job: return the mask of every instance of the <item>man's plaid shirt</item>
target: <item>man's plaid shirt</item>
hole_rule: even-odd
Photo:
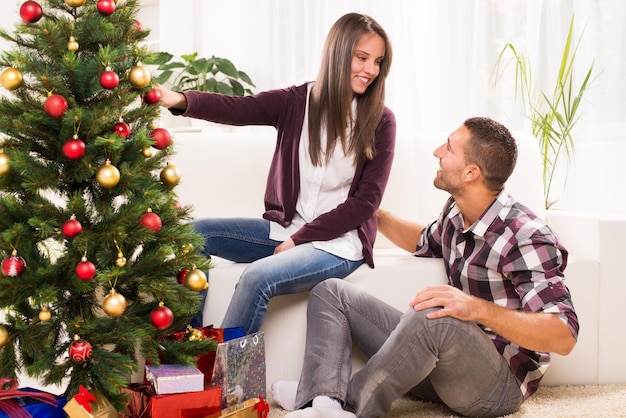
[[[419,256],[443,258],[450,284],[468,293],[507,308],[532,312],[543,312],[554,313],[565,322],[573,335],[577,338],[579,326],[569,291],[564,282],[564,272],[567,262],[567,253],[549,227],[530,210],[502,191],[493,203],[469,229],[464,230],[462,217],[454,200],[449,198],[439,218],[423,230],[415,255]],[[489,336],[497,349],[507,361],[518,380],[523,394],[526,398],[535,392],[550,360],[550,353],[532,351],[516,345],[478,323]]]

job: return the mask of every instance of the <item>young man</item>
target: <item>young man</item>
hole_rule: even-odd
[[[504,185],[514,168],[517,156],[515,140],[504,126],[488,118],[472,118],[465,121],[434,153],[441,163],[433,184],[451,195],[437,221],[425,226],[400,219],[383,210],[378,210],[378,229],[394,243],[418,256],[443,258],[449,280],[448,285],[429,287],[419,291],[409,303],[410,308],[403,313],[343,280],[328,280],[316,286],[309,297],[306,352],[300,383],[276,382],[271,393],[283,407],[301,408],[286,417],[380,417],[386,413],[395,399],[409,392],[422,400],[443,403],[456,413],[471,416],[502,416],[516,411],[524,400],[535,392],[549,363],[550,353],[568,354],[575,345],[579,327],[569,291],[563,282],[567,252],[547,225],[504,191]],[[351,344],[357,344],[369,357],[368,363],[351,377]]]

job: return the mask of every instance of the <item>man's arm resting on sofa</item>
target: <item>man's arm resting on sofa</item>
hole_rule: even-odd
[[[378,231],[381,233],[395,245],[407,251],[412,253],[416,251],[419,238],[425,226],[398,217],[386,210],[378,209],[377,213]]]

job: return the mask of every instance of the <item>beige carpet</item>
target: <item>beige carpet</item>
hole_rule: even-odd
[[[519,411],[506,417],[511,418],[529,417],[569,418],[580,417],[609,418],[626,417],[626,383],[610,385],[570,386],[548,387],[542,387],[530,398],[523,403]],[[451,411],[441,406],[428,403],[424,403],[402,398],[395,402],[390,413],[385,416],[391,418],[411,418],[415,417],[426,418],[443,418],[456,417]],[[287,413],[269,400],[272,407],[268,418],[275,418],[282,417]]]

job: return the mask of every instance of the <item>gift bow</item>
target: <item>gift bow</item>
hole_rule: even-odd
[[[259,401],[254,407],[254,408],[257,412],[257,414],[258,418],[265,418],[268,416],[270,407],[269,408],[269,404],[265,401],[261,395],[259,395]]]
[[[78,404],[82,406],[87,412],[92,412],[92,408],[90,402],[96,402],[96,397],[88,391],[84,386],[80,385],[79,388],[79,392],[74,397]]]
[[[17,389],[18,384],[17,380],[12,379],[2,378],[0,381],[0,388],[8,387],[10,389],[4,390],[0,390],[0,411],[6,412],[8,417],[17,418],[31,418],[31,414],[22,406],[16,402],[15,398],[27,397],[35,399],[53,406],[57,406],[56,397],[50,393],[40,392],[21,391]]]

